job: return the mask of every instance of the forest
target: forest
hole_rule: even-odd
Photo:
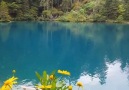
[[[0,0],[0,21],[47,21],[58,21],[77,22],[87,22],[85,21],[92,22],[128,22],[129,20],[129,0]]]

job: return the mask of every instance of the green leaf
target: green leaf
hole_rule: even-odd
[[[41,84],[42,82],[42,80],[40,74],[37,72],[35,72],[36,76],[40,82]]]
[[[47,85],[47,72],[45,70],[43,73],[43,85]]]
[[[68,87],[64,86],[63,90],[67,90],[67,88]]]
[[[52,86],[51,90],[56,90],[56,82],[52,82]]]

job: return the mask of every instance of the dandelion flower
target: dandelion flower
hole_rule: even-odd
[[[63,70],[58,70],[58,73],[65,75],[66,75],[70,76],[70,72]]]

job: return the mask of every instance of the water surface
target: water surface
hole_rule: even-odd
[[[35,71],[41,72],[46,69],[50,74],[51,71],[60,69],[67,70],[71,72],[70,81],[72,82],[76,81],[80,81],[84,83],[84,90],[129,90],[129,29],[129,25],[123,24],[113,24],[91,23],[77,23],[45,22],[13,22],[11,23],[0,23],[0,84],[4,80],[11,76],[11,72],[14,68],[17,72],[17,76],[19,77],[19,82],[27,79],[26,83],[30,81],[33,83],[36,79],[35,75]]]

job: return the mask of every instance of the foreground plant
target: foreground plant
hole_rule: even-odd
[[[5,81],[4,82],[3,86],[0,88],[0,90],[11,90],[13,86],[13,85],[17,83],[17,81],[16,81],[18,78],[14,76],[14,75],[16,71],[14,70],[12,71],[13,75],[13,76]]]
[[[55,72],[52,72],[50,76],[48,75],[46,71],[45,70],[41,76],[37,71],[36,74],[36,75],[39,81],[40,81],[40,85],[36,85],[36,89],[37,88],[44,90],[49,89],[55,90],[56,84]]]
[[[64,77],[58,78],[57,78],[55,74],[56,74],[56,72],[55,71],[50,74],[50,75],[45,71],[44,70],[42,75],[41,75],[37,72],[36,71],[36,75],[40,83],[41,84],[36,85],[37,90],[38,89],[45,90],[73,90],[73,86],[71,85],[67,85],[66,83],[68,82],[65,81],[64,76],[69,76],[71,75],[70,72],[69,72],[65,70],[58,70],[57,73],[64,75],[62,76]],[[84,87],[83,86],[81,82],[78,82],[77,85],[79,88],[80,90],[80,87]]]

